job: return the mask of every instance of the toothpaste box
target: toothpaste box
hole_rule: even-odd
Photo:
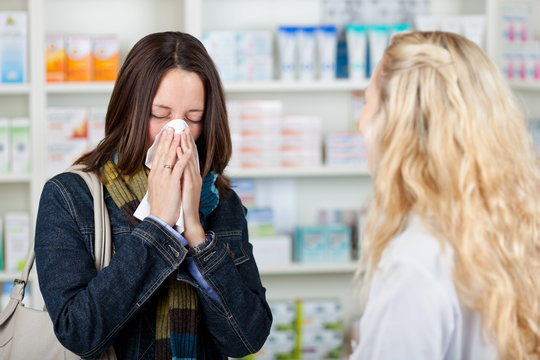
[[[64,42],[64,37],[60,34],[48,34],[46,37],[45,51],[46,65],[46,78],[47,82],[61,82],[65,81],[66,75],[66,58]]]
[[[9,120],[5,118],[0,118],[0,174],[10,172],[10,131]]]
[[[25,83],[27,80],[27,16],[26,12],[20,11],[13,11],[11,12],[0,12],[0,70],[1,74],[0,83]]]
[[[67,81],[82,82],[92,81],[92,44],[90,36],[80,35],[69,35],[65,37],[66,53],[66,66],[67,74],[66,79]]]
[[[115,81],[119,67],[119,41],[116,35],[110,35],[106,36],[94,37],[93,56],[93,61],[94,81]]]
[[[10,120],[11,165],[11,169],[13,173],[29,173],[30,171],[31,154],[30,147],[30,126],[28,118],[15,118]]]

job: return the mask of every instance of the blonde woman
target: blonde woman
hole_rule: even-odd
[[[478,46],[458,35],[439,32],[414,32],[394,37],[366,92],[366,105],[358,123],[368,146],[369,164],[374,183],[374,196],[366,227],[363,259],[358,274],[363,276],[364,310],[360,325],[360,342],[350,359],[540,359],[540,199],[540,167],[522,115],[510,91],[494,65]]]

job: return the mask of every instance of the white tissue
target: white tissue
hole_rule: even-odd
[[[188,126],[184,120],[180,119],[175,119],[165,124],[158,134],[155,138],[153,143],[147,152],[145,164],[148,168],[152,168],[152,161],[160,138],[164,130],[170,127],[174,129],[174,134],[179,134],[183,132]],[[148,191],[141,201],[134,214],[134,216],[140,220],[142,220],[150,214],[150,205],[148,199]],[[183,233],[184,229],[183,210],[181,205],[180,208],[180,215],[174,227],[174,229],[180,233]],[[197,164],[199,167],[199,161],[197,151],[195,147],[197,159]]]

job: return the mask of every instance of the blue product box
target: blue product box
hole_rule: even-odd
[[[0,12],[0,59],[1,83],[25,83],[27,75],[27,40],[26,36],[27,32],[27,16],[26,12],[20,11],[15,11],[11,12]]]
[[[293,245],[293,261],[305,263],[310,263],[323,262],[325,257],[325,251],[327,248],[327,237],[323,227],[300,227],[296,229]]]
[[[325,259],[327,262],[338,263],[345,263],[351,261],[351,251],[352,247],[351,240],[351,229],[344,225],[330,225],[325,228],[326,232],[327,240],[327,255]]]

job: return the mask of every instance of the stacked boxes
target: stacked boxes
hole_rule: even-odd
[[[282,116],[282,101],[262,101],[229,101],[227,105],[233,146],[233,156],[230,163],[230,167],[259,168],[286,167],[301,167],[318,166],[322,164],[321,118],[313,116]]]
[[[293,247],[293,259],[295,262],[308,263],[346,263],[351,261],[351,229],[344,225],[335,225],[302,227],[298,227],[295,232]]]
[[[77,82],[100,81],[115,81],[119,66],[119,43],[118,38],[114,35],[100,35],[92,37],[88,35],[75,35],[49,34],[45,38],[46,43],[45,52],[47,76],[47,82],[54,82],[70,81]]]
[[[343,312],[341,304],[335,300],[299,300],[297,303],[297,347],[295,355],[297,359],[309,360],[332,359],[341,359],[343,356]]]
[[[508,79],[524,82],[540,84],[540,41],[534,41],[532,38],[531,8],[530,3],[522,2],[524,3],[511,3],[505,4],[502,8],[502,35],[503,45],[501,57],[501,67]]]
[[[202,34],[202,42],[218,68],[222,81],[226,82],[237,81],[270,81],[273,77],[273,37],[271,32],[261,31],[244,31],[240,32],[228,31],[213,31]]]
[[[273,315],[273,322],[269,337],[261,350],[253,356],[243,359],[267,360],[290,359],[317,360],[340,359],[344,358],[343,343],[343,312],[341,304],[336,300],[300,300],[296,301],[270,301],[269,305]]]
[[[281,165],[284,167],[296,167],[317,166],[322,163],[322,149],[321,134],[322,122],[319,117],[309,116],[284,116],[282,126],[282,141],[281,154],[282,158]]]
[[[326,164],[331,166],[336,165],[336,166],[345,165],[363,165],[367,164],[367,155],[363,138],[358,132],[331,132],[326,135]]]
[[[27,80],[27,16],[26,12],[18,11],[0,12],[0,83],[25,83]]]
[[[294,355],[296,346],[296,307],[294,301],[271,301],[269,304],[273,318],[272,328],[266,342],[261,350],[255,354],[254,358],[258,360],[294,359]]]
[[[240,101],[236,102],[229,102],[229,120],[231,124],[231,131],[235,134],[241,135],[234,138],[233,149],[236,158],[235,162],[241,167],[249,168],[258,167],[276,167],[280,165],[281,129],[282,103],[278,101]]]

